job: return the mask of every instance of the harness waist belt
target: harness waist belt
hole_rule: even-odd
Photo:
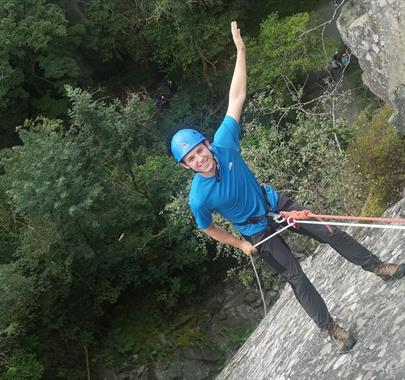
[[[241,223],[234,223],[239,226],[244,226],[250,224],[256,224],[264,220],[266,220],[268,224],[270,222],[268,221],[273,219],[277,216],[278,217],[279,216],[271,211],[271,206],[268,200],[267,196],[266,191],[263,185],[260,186],[262,192],[265,204],[266,212],[264,215],[256,216],[252,216],[245,221]],[[287,203],[283,207],[288,207],[294,203],[292,200],[288,199]]]

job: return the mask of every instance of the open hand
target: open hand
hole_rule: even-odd
[[[240,34],[240,30],[237,25],[237,23],[236,21],[232,21],[231,24],[231,29],[233,40],[238,51],[240,49],[245,49],[245,45],[243,39],[242,39]]]

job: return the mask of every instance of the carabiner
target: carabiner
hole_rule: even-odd
[[[274,218],[273,216],[273,221],[279,224],[283,223],[283,222],[287,220],[280,215],[275,214]]]

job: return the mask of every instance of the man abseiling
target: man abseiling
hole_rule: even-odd
[[[240,153],[240,131],[239,122],[247,91],[246,49],[236,22],[232,21],[231,26],[232,35],[237,51],[236,62],[229,93],[229,103],[225,118],[215,134],[212,144],[199,132],[193,129],[182,129],[173,136],[171,143],[171,151],[177,162],[184,168],[195,171],[189,196],[189,203],[197,225],[211,238],[239,249],[246,255],[258,254],[274,271],[282,276],[290,284],[297,299],[305,311],[322,331],[327,331],[342,353],[347,352],[354,346],[356,340],[353,334],[339,325],[331,316],[323,299],[306,276],[297,260],[282,237],[278,235],[268,240],[256,249],[254,245],[287,224],[278,224],[265,215],[270,211],[277,214],[281,211],[305,210],[305,207],[269,186],[261,186],[243,159]],[[349,261],[367,271],[372,272],[384,279],[399,279],[405,274],[405,264],[385,263],[345,232],[335,227],[326,228],[322,225],[301,224],[299,229],[292,229],[293,232],[311,237],[322,243],[327,243]],[[245,239],[239,239],[212,222],[212,212],[219,213],[231,222]]]

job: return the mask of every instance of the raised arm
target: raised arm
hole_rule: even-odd
[[[229,115],[239,122],[243,105],[246,98],[247,84],[246,61],[246,48],[240,33],[240,29],[238,29],[236,21],[231,21],[231,29],[232,35],[237,51],[236,62],[229,93],[229,101],[227,113]]]

